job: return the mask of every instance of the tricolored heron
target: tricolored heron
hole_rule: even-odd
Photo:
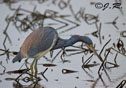
[[[30,67],[32,75],[33,75],[33,65],[35,64],[34,68],[35,70],[35,77],[37,77],[37,63],[38,59],[42,57],[44,55],[51,50],[53,50],[65,47],[71,46],[77,42],[83,42],[89,46],[89,47],[93,47],[93,43],[91,39],[90,38],[86,36],[74,35],[70,38],[68,39],[63,39],[59,37],[57,32],[54,28],[50,27],[42,27],[32,32],[25,40],[20,49],[20,50],[17,55],[13,60],[12,62],[15,63],[13,62],[21,61],[23,57],[24,58],[34,58],[34,59]]]

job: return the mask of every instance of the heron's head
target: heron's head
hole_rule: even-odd
[[[89,37],[85,36],[81,36],[81,38],[82,42],[86,43],[89,47],[93,47],[93,42],[92,41]]]
[[[93,47],[93,43],[91,39],[90,38],[86,36],[74,35],[73,34],[72,39],[83,42],[90,47]]]

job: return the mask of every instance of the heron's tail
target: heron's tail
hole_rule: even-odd
[[[20,62],[22,58],[21,54],[20,53],[19,51],[17,55],[12,61],[14,63],[18,61]]]

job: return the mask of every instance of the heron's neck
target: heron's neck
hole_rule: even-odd
[[[55,46],[51,49],[53,50],[66,47],[71,46],[77,42],[80,41],[80,38],[72,39],[74,38],[67,39],[63,39],[59,38],[56,44],[57,45],[53,45]]]

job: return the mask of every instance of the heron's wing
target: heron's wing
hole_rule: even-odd
[[[48,27],[41,29],[35,31],[30,34],[24,42],[24,45],[23,43],[24,46],[22,46],[22,50],[24,47],[25,46],[26,49],[27,47],[27,50],[24,49],[29,57],[36,57],[36,55],[37,55],[44,52],[49,49],[53,47],[50,46],[52,46],[56,43],[58,36],[58,35],[55,29]]]

